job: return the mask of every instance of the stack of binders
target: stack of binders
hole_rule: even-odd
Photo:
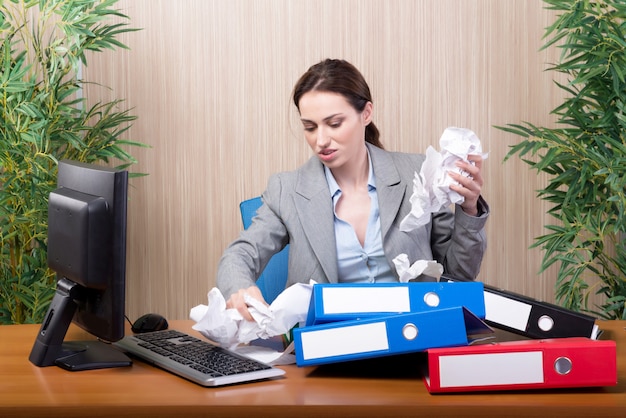
[[[480,282],[465,281],[443,276],[440,282],[369,284],[314,284],[306,326],[293,330],[297,366],[310,366],[415,352],[426,352],[424,383],[430,393],[605,386],[617,385],[616,345],[614,341],[597,340],[600,333],[592,317],[488,286]],[[521,336],[517,341],[495,342],[493,327]]]
[[[467,347],[432,349],[427,350],[427,372],[424,378],[427,389],[432,393],[449,392],[535,389],[613,386],[617,384],[617,360],[615,341],[597,339],[601,333],[593,317],[488,285],[484,285],[485,322],[493,327],[518,335],[525,340],[501,342]],[[467,281],[442,275],[441,281],[462,283]]]
[[[429,348],[439,347],[466,346],[478,335],[493,334],[493,330],[481,320],[485,317],[484,292],[483,284],[479,282],[457,283],[435,282],[403,283],[357,284],[316,284],[313,288],[306,326],[294,329],[294,340],[297,366],[316,365],[423,351]]]

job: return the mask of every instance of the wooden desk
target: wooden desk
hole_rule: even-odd
[[[614,387],[568,390],[501,392],[474,394],[450,394],[430,395],[411,364],[395,368],[392,372],[353,370],[344,365],[302,368],[286,366],[286,377],[275,380],[218,388],[204,388],[136,360],[132,367],[104,370],[69,372],[56,367],[38,368],[27,360],[39,326],[35,325],[0,326],[0,417],[102,417],[106,416],[127,417],[192,417],[199,416],[222,417],[261,417],[268,416],[301,417],[405,417],[409,416],[490,417],[522,416],[527,417],[626,417],[626,320],[600,323],[605,332],[604,338],[617,340],[619,385]],[[192,321],[172,321],[171,327],[191,333]],[[87,339],[86,334],[72,325],[67,339]]]

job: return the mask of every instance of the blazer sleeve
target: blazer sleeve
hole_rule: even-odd
[[[486,235],[484,229],[489,213],[489,207],[482,197],[479,200],[479,216],[468,216],[458,205],[453,209],[447,207],[438,212],[432,213],[430,223],[409,232],[399,231],[401,220],[411,211],[414,175],[419,172],[425,159],[425,155],[390,152],[373,149],[371,153],[375,166],[377,186],[379,190],[379,199],[387,189],[403,189],[404,193],[398,209],[389,194],[380,203],[381,222],[393,220],[393,225],[385,236],[383,242],[389,263],[393,266],[393,258],[401,253],[407,254],[411,263],[421,259],[433,259],[443,265],[445,274],[474,281],[478,275],[486,247]]]
[[[473,280],[479,275],[480,268],[487,246],[487,241],[484,227],[490,212],[487,202],[481,196],[478,203],[479,207],[479,216],[471,216],[467,214],[457,205],[453,213],[445,212],[434,214],[432,219],[431,246],[434,258],[442,263],[445,272],[451,276]]]
[[[218,264],[217,275],[217,286],[226,300],[240,289],[253,286],[272,256],[284,248],[288,242],[288,232],[278,213],[279,197],[273,195],[280,192],[280,188],[268,188],[263,194],[263,203],[258,210],[249,227],[241,232],[237,239],[232,242],[225,250]]]

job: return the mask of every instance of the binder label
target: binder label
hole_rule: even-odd
[[[411,312],[409,288],[405,286],[371,287],[351,287],[329,286],[323,288],[322,291],[325,314],[342,314],[358,312],[361,313],[394,312]]]
[[[491,292],[484,292],[486,320],[494,322],[521,331],[526,331],[531,312],[532,305],[528,304],[498,295]]]
[[[523,384],[538,384],[544,382],[543,365],[543,353],[539,350],[530,352],[448,355],[439,357],[440,381],[440,387],[466,387]]]
[[[303,350],[302,351],[303,359],[308,360],[353,354],[389,350],[386,322],[375,322],[373,323],[363,324],[304,332],[301,334]]]

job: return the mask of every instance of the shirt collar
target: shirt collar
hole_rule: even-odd
[[[341,191],[331,171],[328,167],[324,165],[324,170],[326,178],[330,193],[333,198]],[[366,146],[367,153],[369,173],[368,174],[368,190],[376,190],[375,176],[369,151]]]

